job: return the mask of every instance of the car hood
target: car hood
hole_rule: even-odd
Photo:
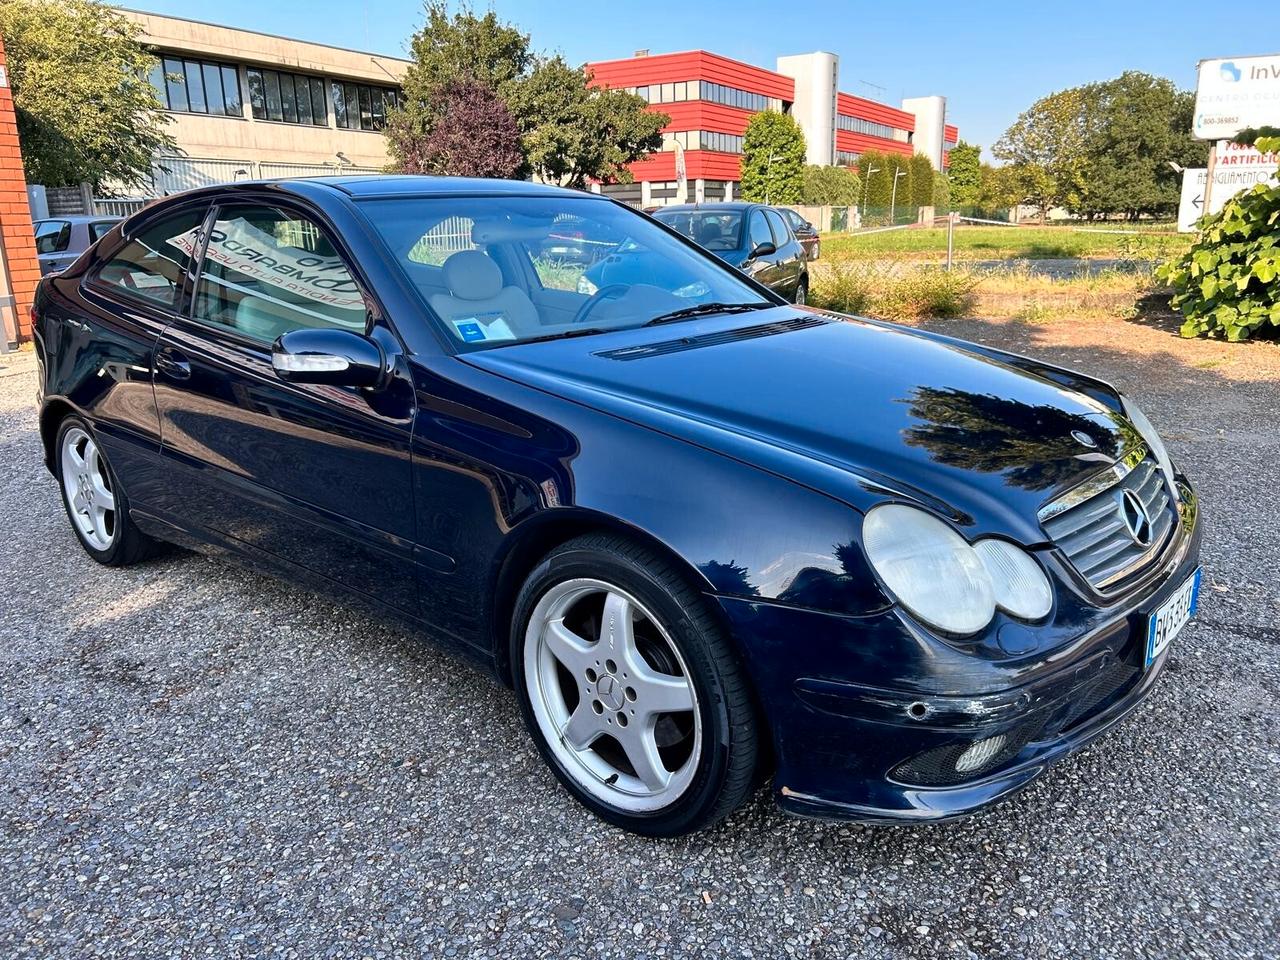
[[[940,502],[984,532],[1004,532],[1030,543],[1041,538],[1035,512],[1045,502],[1117,459],[1133,438],[1133,430],[1105,401],[1098,382],[1009,355],[893,325],[779,307],[766,311],[597,336],[512,346],[464,355],[466,363],[713,448],[863,505],[887,489]],[[797,465],[806,459],[826,469],[797,476]],[[824,479],[835,473],[857,479],[848,489]]]

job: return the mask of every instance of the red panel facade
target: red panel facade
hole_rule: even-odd
[[[594,83],[613,88],[643,87],[658,84],[703,80],[789,102],[795,100],[794,80],[781,74],[704,51],[693,51],[600,62],[588,65]],[[754,112],[710,101],[690,100],[650,105],[649,110],[666,114],[672,119],[663,132],[709,131],[741,136]],[[689,179],[736,180],[740,178],[741,155],[689,149],[686,153],[686,171]],[[675,179],[674,152],[661,152],[629,166],[638,181],[670,182]]]
[[[844,93],[837,93],[837,114],[859,118],[909,132],[915,132],[915,116],[908,112],[874,101]]]
[[[837,129],[836,134],[836,151],[859,154],[870,151],[907,156],[913,155],[915,147],[910,143],[879,137],[857,132]]]
[[[944,142],[949,143],[958,143],[958,128],[954,125],[944,125]]]
[[[685,153],[687,177],[691,180],[699,179],[716,180],[740,180],[740,155],[698,150],[690,150]],[[630,170],[637,181],[670,182],[676,179],[674,151],[657,152],[646,159],[632,164]]]
[[[15,333],[19,340],[29,339],[31,333],[29,315],[40,273],[37,257],[11,87],[7,83],[0,87],[0,255],[4,258],[15,314]],[[6,68],[3,41],[0,37],[0,72]],[[8,336],[7,332],[0,324],[0,336]]]
[[[686,52],[637,57],[588,64],[594,82],[611,88],[648,86],[653,84],[694,80],[706,80],[790,102],[794,100],[794,80],[781,74],[704,51]]]

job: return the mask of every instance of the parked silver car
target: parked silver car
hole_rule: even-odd
[[[37,254],[42,276],[60,271],[69,266],[93,243],[108,232],[121,218],[117,217],[80,215],[51,218],[35,221],[34,226]]]

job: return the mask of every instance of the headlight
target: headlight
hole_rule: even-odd
[[[871,509],[864,520],[863,539],[868,560],[898,601],[921,620],[945,632],[962,636],[976,633],[990,622],[998,606],[1019,619],[1036,620],[1047,615],[1052,605],[1052,589],[1041,567],[1021,548],[1002,540],[982,540],[973,546],[943,521],[920,509],[900,504],[887,504]]]
[[[597,285],[586,276],[583,275],[579,277],[577,284],[577,293],[588,296],[594,295],[598,290]]]
[[[1155,427],[1137,405],[1127,397],[1123,397],[1122,402],[1124,413],[1146,443],[1165,477],[1171,495],[1178,499],[1179,495],[1173,464],[1164,443]]]
[[[1052,606],[1052,595],[1049,581],[1040,566],[1022,549],[1006,540],[985,539],[977,542],[973,548],[978,555],[991,578],[996,605],[1022,620],[1040,620],[1048,614]]]

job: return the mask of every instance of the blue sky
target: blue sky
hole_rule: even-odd
[[[561,52],[574,63],[627,56],[644,47],[654,53],[702,48],[771,68],[777,55],[824,49],[840,55],[842,89],[896,104],[903,96],[947,95],[949,119],[960,127],[962,137],[987,149],[1024,108],[1051,91],[1137,69],[1169,77],[1184,88],[1193,88],[1198,59],[1278,52],[1280,39],[1256,5],[1242,7],[1239,18],[1186,0],[1155,2],[1079,0],[1067,4],[1036,0],[981,2],[849,3],[836,0],[801,0],[793,3],[746,0],[648,0],[644,3],[567,0],[502,0],[493,4],[499,15],[530,33],[537,49]],[[280,35],[403,56],[409,34],[422,23],[420,0],[224,0],[199,6],[199,18]],[[132,0],[127,6],[178,16],[191,16],[191,0]]]

